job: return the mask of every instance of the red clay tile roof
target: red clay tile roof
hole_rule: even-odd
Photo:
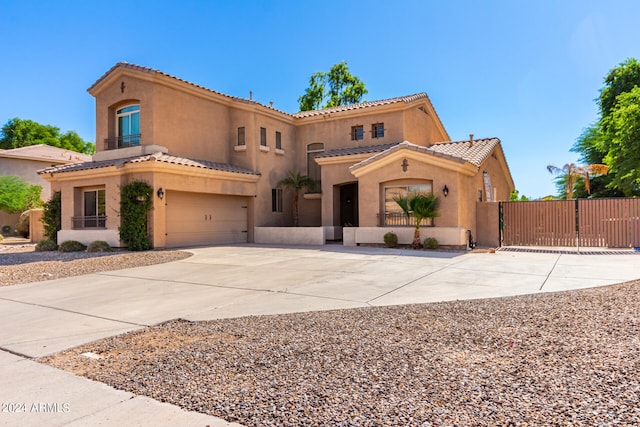
[[[148,161],[155,161],[185,166],[199,168],[223,171],[235,173],[255,175],[261,175],[258,172],[228,164],[173,156],[161,153],[155,153],[155,154],[119,159],[99,161],[95,161],[80,163],[57,166],[44,169],[38,171],[39,174],[52,173],[61,173],[102,168],[114,166],[120,166],[131,163],[140,163]]]
[[[461,163],[468,162],[479,167],[482,163],[500,143],[499,138],[485,138],[483,139],[474,139],[472,144],[467,140],[451,142],[436,143],[426,147],[416,145],[406,141],[400,143],[392,144],[388,147],[384,149],[379,149],[371,152],[376,152],[378,153],[369,158],[351,167],[356,168],[373,162],[391,153],[401,149],[407,149],[447,159]],[[360,154],[353,148],[354,153],[344,149],[343,154],[333,154],[333,156],[340,155]],[[373,146],[381,148],[385,146]],[[335,152],[340,150],[331,150]],[[332,153],[330,151],[324,154]]]

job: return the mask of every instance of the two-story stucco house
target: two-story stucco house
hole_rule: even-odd
[[[395,225],[399,207],[390,201],[394,194],[415,191],[435,192],[441,199],[440,215],[435,228],[449,229],[445,244],[466,245],[466,231],[476,228],[476,203],[507,199],[514,186],[499,139],[493,138],[452,142],[425,93],[316,111],[289,114],[251,100],[225,95],[153,69],[119,62],[87,90],[96,98],[96,153],[90,162],[48,168],[39,172],[62,196],[63,222],[58,241],[73,239],[86,242],[100,239],[118,247],[120,186],[141,179],[155,188],[154,205],[149,218],[149,229],[154,247],[166,247],[255,241],[255,230],[265,227],[283,227],[292,225],[291,193],[276,186],[292,170],[311,177],[318,182],[318,192],[300,198],[300,226],[321,227],[328,239],[341,238],[343,225],[362,230]]]

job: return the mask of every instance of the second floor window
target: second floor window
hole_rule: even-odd
[[[267,129],[263,127],[261,127],[260,130],[260,145],[263,146],[267,146]]]
[[[352,126],[351,131],[351,140],[355,141],[358,140],[363,140],[364,136],[364,131],[363,126],[359,125],[360,126]]]
[[[140,105],[130,105],[116,111],[117,125],[118,148],[122,148],[140,145]]]
[[[237,145],[240,146],[244,146],[246,145],[245,132],[245,127],[238,127],[238,136]]]
[[[384,136],[384,124],[382,123],[377,123],[372,125],[372,129],[371,134],[372,132],[372,138],[383,138]]]
[[[282,148],[282,137],[281,132],[277,131],[276,131],[275,136],[275,148],[281,150]]]
[[[307,145],[307,176],[315,181],[317,186],[317,191],[319,191],[321,187],[321,170],[319,165],[315,161],[315,157],[324,152],[324,143],[313,143]]]

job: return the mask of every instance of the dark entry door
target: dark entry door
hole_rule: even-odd
[[[340,187],[340,226],[351,226],[358,227],[358,183],[353,183],[351,184],[347,184]]]

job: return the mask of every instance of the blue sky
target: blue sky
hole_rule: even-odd
[[[153,68],[229,95],[248,97],[250,90],[256,100],[290,113],[297,112],[297,102],[313,72],[327,70],[336,62],[347,61],[351,71],[364,81],[369,91],[366,101],[426,92],[453,140],[496,136],[500,138],[518,191],[533,198],[556,193],[554,178],[545,167],[578,161],[578,156],[569,150],[584,128],[597,119],[596,99],[607,71],[629,57],[640,58],[640,2],[633,0],[444,1],[429,0],[413,1],[163,1],[61,1],[0,0],[0,125],[16,116],[78,132],[85,140],[95,141],[94,100],[85,90],[119,60]]]

